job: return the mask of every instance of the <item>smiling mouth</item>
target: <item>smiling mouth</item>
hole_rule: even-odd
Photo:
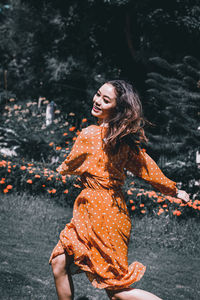
[[[94,111],[97,112],[101,111],[101,109],[100,109],[94,105],[93,108]]]

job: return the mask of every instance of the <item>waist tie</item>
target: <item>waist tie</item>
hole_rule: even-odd
[[[88,182],[84,181],[83,183],[82,181],[83,189],[90,189],[93,191],[98,191],[96,192],[106,191],[112,197],[113,201],[114,204],[118,207],[119,211],[124,213],[125,214],[130,218],[124,198],[123,193],[121,186],[119,187],[114,187],[116,186],[110,187],[103,186],[100,184],[95,182],[95,185],[89,185]],[[121,198],[120,199],[120,201],[117,201],[117,197]]]
[[[81,176],[81,178],[82,188],[84,189],[86,188],[94,190],[104,190],[111,191],[122,192],[122,190],[121,185],[117,186],[105,186],[101,184],[101,183],[94,179],[94,177],[86,176]]]

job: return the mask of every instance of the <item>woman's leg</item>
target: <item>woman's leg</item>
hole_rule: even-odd
[[[162,300],[162,299],[158,297],[151,293],[144,291],[145,290],[126,288],[128,289],[126,289],[119,291],[114,291],[106,290],[106,291],[108,295],[109,299],[114,300]]]
[[[55,283],[58,297],[59,300],[72,300],[74,297],[74,290],[72,278],[68,267],[71,261],[71,257],[66,254],[62,254],[52,259],[52,260],[51,264],[54,276]]]

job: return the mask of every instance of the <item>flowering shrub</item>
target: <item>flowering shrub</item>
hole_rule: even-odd
[[[11,98],[6,106],[5,104],[3,113],[1,117],[3,126],[0,128],[3,138],[3,142],[8,145],[6,147],[15,149],[16,154],[30,161],[32,160],[36,161],[51,162],[57,161],[63,157],[62,153],[66,153],[69,149],[79,133],[77,127],[81,128],[87,126],[87,120],[85,117],[79,124],[74,113],[70,113],[64,117],[59,109],[54,110],[54,119],[51,125],[46,126],[45,120],[46,112],[45,114],[46,106],[50,102],[44,98],[42,107],[38,108],[38,103],[34,101],[29,101],[16,104],[15,98]],[[63,148],[67,146],[67,150]]]
[[[81,187],[79,177],[75,177],[70,175],[63,176],[41,163],[36,162],[34,163],[30,163],[15,159],[15,161],[3,160],[0,161],[0,192],[4,194],[15,192],[27,191],[32,194],[36,194],[45,193],[45,194],[55,198],[60,201],[65,201],[70,205],[72,205]],[[197,199],[186,204],[181,200],[174,197],[164,195],[158,192],[150,191],[136,187],[130,176],[127,180],[126,186],[130,187],[125,193],[125,197],[131,216],[132,214],[141,216],[146,215],[155,215],[159,216],[162,214],[168,214],[172,217],[176,216],[177,217],[195,216],[199,217],[200,211],[200,201]]]
[[[59,200],[63,200],[71,206],[78,192],[76,188],[80,188],[79,183],[79,177],[72,177],[71,175],[63,176],[59,175],[57,172],[46,167],[41,163],[36,162],[34,163],[20,162],[20,160],[15,159],[15,161],[1,160],[0,163],[0,193],[6,194],[14,192],[15,193],[20,193],[26,191],[34,195],[44,194],[52,196]]]
[[[183,202],[182,200],[175,197],[164,195],[159,192],[145,190],[134,186],[134,182],[132,182],[131,187],[127,192],[127,197],[126,195],[128,207],[131,214],[144,215],[155,215],[159,216],[162,214],[168,214],[172,217],[173,216],[182,217],[191,216],[195,216],[199,217],[200,213],[200,200],[194,199],[196,200],[191,200],[187,203]]]
[[[0,158],[0,193],[6,194],[14,192],[17,193],[27,191],[32,194],[38,194],[43,193],[60,201],[65,201],[70,205],[72,205],[80,189],[79,177],[65,176],[59,175],[55,170],[58,165],[63,161],[70,151],[72,145],[80,132],[77,128],[75,117],[74,113],[69,114],[67,122],[61,114],[59,110],[55,111],[56,117],[51,125],[47,127],[44,122],[45,113],[38,109],[35,102],[30,101],[24,104],[15,104],[15,99],[10,99],[10,103],[5,106],[5,111],[3,114],[5,128],[12,129],[15,135],[15,141],[19,147],[19,156],[8,159],[5,155]],[[168,214],[173,217],[199,216],[200,206],[200,201],[195,199],[186,204],[179,199],[169,196],[165,196],[161,193],[137,187],[137,186],[130,175],[125,186],[125,198],[131,215],[132,214],[142,216],[150,214],[158,216]],[[87,119],[83,117],[79,129],[83,127],[87,126]],[[45,99],[46,105],[49,101]]]

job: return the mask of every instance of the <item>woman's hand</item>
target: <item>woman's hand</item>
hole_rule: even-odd
[[[177,190],[177,194],[176,197],[181,199],[186,202],[189,202],[190,201],[189,194],[183,190]]]

